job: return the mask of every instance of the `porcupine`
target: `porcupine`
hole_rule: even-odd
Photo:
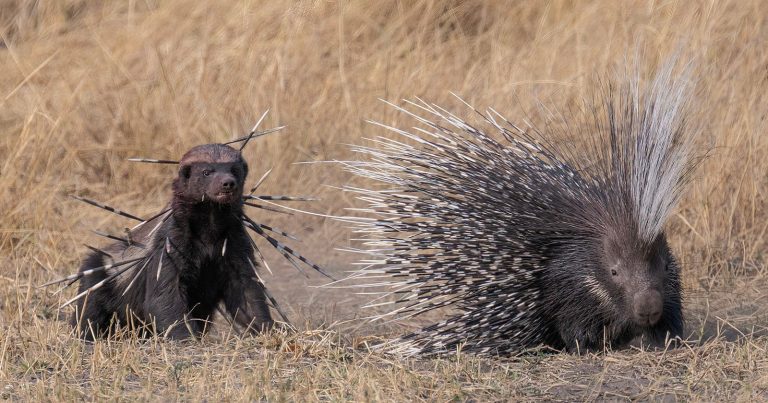
[[[251,138],[257,135],[254,128],[250,135],[235,141],[245,141],[239,151],[225,144],[209,144],[197,146],[188,151],[180,161],[135,159],[142,162],[179,164],[178,174],[173,183],[173,198],[165,210],[146,220],[88,199],[79,199],[121,215],[142,221],[124,238],[109,236],[118,241],[102,249],[92,248],[77,274],[50,283],[80,280],[79,294],[64,305],[77,301],[77,308],[72,317],[72,322],[81,337],[92,339],[110,334],[120,325],[139,324],[144,335],[156,332],[174,339],[182,339],[202,335],[214,312],[221,311],[235,324],[249,332],[257,332],[273,326],[267,300],[287,319],[275,300],[268,292],[257,270],[261,254],[247,232],[246,227],[264,238],[295,266],[298,259],[326,275],[321,268],[266,233],[271,232],[293,238],[288,234],[252,220],[243,211],[244,205],[271,209],[265,206],[245,201],[251,199],[269,202],[275,200],[307,200],[284,196],[253,196],[258,184],[247,196],[242,193],[249,168],[240,151]]]
[[[581,136],[587,153],[579,156],[571,143],[555,141],[532,127],[527,132],[506,120],[492,108],[480,116],[504,140],[499,140],[442,108],[423,101],[407,102],[413,109],[394,107],[416,119],[422,126],[411,132],[380,124],[416,144],[378,137],[374,146],[353,146],[370,160],[346,162],[353,173],[387,186],[379,189],[346,188],[368,203],[367,217],[351,219],[365,235],[365,245],[352,251],[370,256],[360,263],[368,265],[349,277],[370,280],[361,287],[387,287],[386,292],[365,307],[396,304],[390,312],[375,317],[401,319],[444,307],[455,309],[448,318],[382,345],[385,350],[407,355],[451,353],[459,350],[481,354],[513,354],[542,345],[574,352],[623,347],[642,334],[658,345],[682,335],[683,323],[680,269],[666,239],[664,224],[680,198],[695,165],[691,126],[684,116],[690,90],[689,67],[676,77],[671,63],[661,68],[648,86],[640,87],[639,73],[627,74],[599,88],[596,106],[584,108],[582,118],[566,122],[565,129]]]

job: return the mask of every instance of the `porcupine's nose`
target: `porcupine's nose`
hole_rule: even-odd
[[[661,316],[663,305],[663,300],[661,294],[655,290],[643,290],[635,294],[633,298],[633,312],[637,323],[644,326],[651,326],[657,323]]]

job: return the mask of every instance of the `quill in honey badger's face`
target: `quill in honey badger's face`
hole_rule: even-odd
[[[227,204],[240,203],[242,198],[244,182],[248,171],[247,165],[238,151],[228,146],[219,144],[208,144],[195,147],[185,154],[180,163],[179,175],[174,182],[174,192],[177,197],[181,197],[188,201],[211,202],[219,204]]]

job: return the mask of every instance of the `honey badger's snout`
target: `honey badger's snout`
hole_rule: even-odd
[[[232,174],[227,172],[217,172],[215,175],[209,188],[211,191],[210,193],[214,200],[220,203],[230,203],[240,196],[239,188],[236,177]]]
[[[661,317],[663,306],[663,297],[659,291],[652,289],[645,289],[634,294],[632,304],[632,308],[634,319],[640,326],[651,326],[656,324]]]
[[[235,176],[229,175],[229,178],[224,179],[224,180],[221,185],[222,189],[226,191],[234,191],[236,187],[236,181],[234,177]]]

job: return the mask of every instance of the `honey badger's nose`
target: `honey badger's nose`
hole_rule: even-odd
[[[225,190],[232,190],[235,188],[236,184],[234,178],[228,178],[224,180],[222,184],[222,188]]]
[[[657,323],[661,316],[663,305],[663,300],[661,294],[655,290],[645,290],[635,293],[633,300],[633,311],[636,321],[640,324],[646,326],[650,326]]]

